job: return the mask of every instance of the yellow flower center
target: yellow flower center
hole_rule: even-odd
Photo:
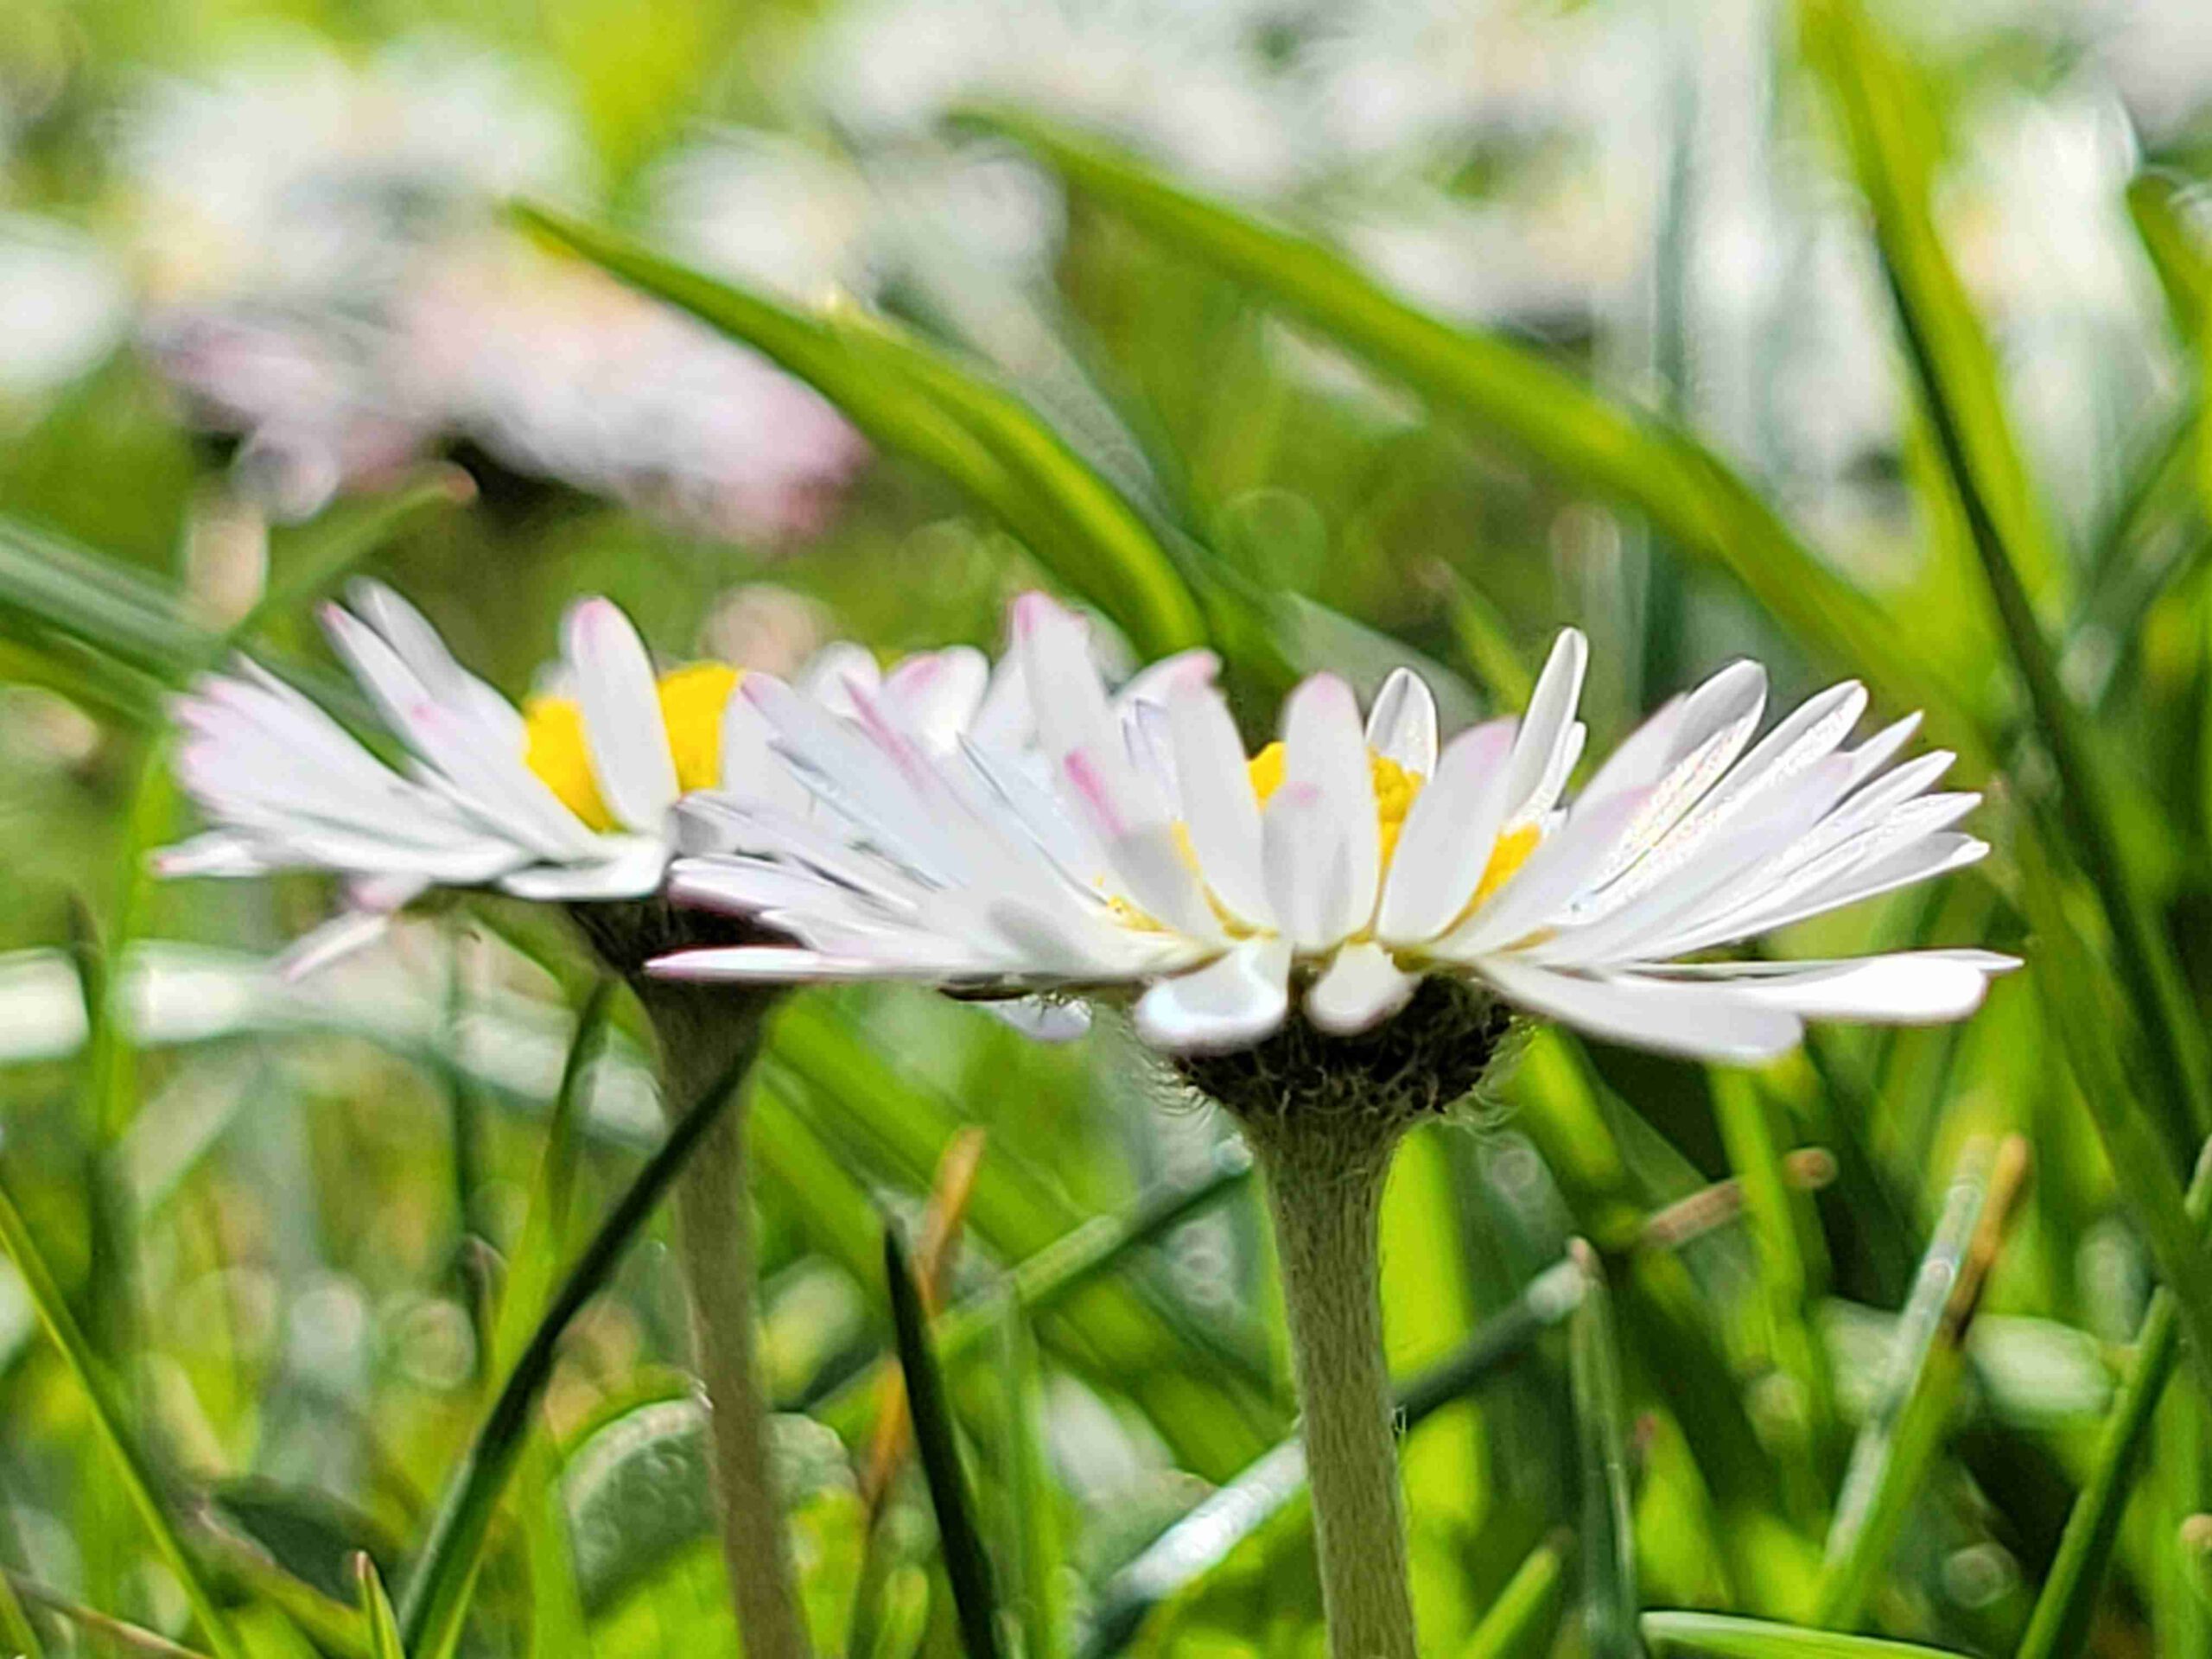
[[[717,786],[720,779],[720,728],[723,709],[742,677],[741,670],[707,662],[677,669],[659,678],[657,693],[664,728],[673,756],[679,788],[686,791]],[[615,829],[615,822],[602,797],[592,767],[581,707],[573,698],[540,696],[525,703],[525,761],[531,770],[588,826],[602,833]]]

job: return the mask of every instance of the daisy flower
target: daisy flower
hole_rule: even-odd
[[[296,950],[294,966],[324,959],[372,934],[392,912],[432,887],[486,887],[527,899],[586,906],[653,897],[680,842],[679,797],[710,787],[760,810],[805,811],[809,798],[769,748],[771,729],[749,701],[733,696],[744,671],[718,663],[691,664],[658,676],[635,626],[610,601],[585,598],[568,612],[557,690],[516,705],[460,664],[422,613],[387,587],[364,581],[321,616],[331,641],[406,754],[403,766],[390,766],[297,690],[250,662],[202,678],[174,702],[179,779],[212,827],[157,856],[163,875],[248,877],[288,869],[321,869],[344,877],[354,912]],[[985,708],[988,667],[981,653],[962,648],[909,658],[885,675],[858,646],[827,646],[801,681],[827,688],[824,718],[836,718],[855,685],[896,709],[902,732],[923,750],[944,747]],[[1001,724],[1017,717],[1014,697],[1002,687],[989,712]]]
[[[1919,1024],[1965,1016],[2011,960],[1976,950],[1930,950],[1796,963],[1709,961],[1707,952],[1975,862],[1987,847],[1953,828],[1979,797],[1933,790],[1953,757],[1940,751],[1893,766],[1917,723],[1908,717],[1850,747],[1868,698],[1855,682],[1819,693],[1754,743],[1766,700],[1764,671],[1739,661],[1662,709],[1608,758],[1570,805],[1562,798],[1586,740],[1575,711],[1587,654],[1581,634],[1561,633],[1522,717],[1477,726],[1440,747],[1433,697],[1410,671],[1392,675],[1363,721],[1351,687],[1330,673],[1309,677],[1287,700],[1280,739],[1248,760],[1225,702],[1201,664],[1187,663],[1116,708],[1105,696],[1075,617],[1036,594],[1016,606],[1013,645],[1033,704],[1036,747],[1027,761],[972,743],[928,753],[857,688],[858,723],[836,721],[772,679],[751,678],[740,691],[830,811],[771,826],[746,802],[721,803],[723,822],[752,828],[753,850],[681,860],[672,896],[749,915],[797,944],[683,951],[652,964],[656,974],[696,980],[919,979],[969,996],[1131,995],[1142,1039],[1178,1056],[1217,1055],[1256,1046],[1284,1028],[1294,1002],[1323,1037],[1353,1037],[1386,1025],[1431,981],[1459,982],[1498,1004],[1605,1039],[1695,1058],[1753,1062],[1793,1047],[1808,1018]]]

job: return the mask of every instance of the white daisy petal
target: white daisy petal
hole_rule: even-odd
[[[971,647],[958,646],[907,658],[894,667],[882,680],[882,698],[909,731],[931,749],[950,748],[974,719],[986,691],[990,671],[983,655]]]
[[[1980,1007],[1992,978],[2019,967],[2018,959],[1985,951],[1933,950],[1831,961],[1700,964],[1650,970],[1671,981],[1732,985],[1747,1000],[1785,1009],[1807,1020],[1844,1020],[1889,1024],[1929,1024],[1961,1019]]]
[[[1260,1041],[1280,1027],[1287,1012],[1290,948],[1285,941],[1271,938],[1246,940],[1202,969],[1162,979],[1139,1000],[1135,1016],[1139,1034],[1150,1045],[1171,1052],[1198,1054],[1230,1051]]]
[[[1548,810],[1551,801],[1541,798],[1549,778],[1565,775],[1559,764],[1572,741],[1577,724],[1574,715],[1587,662],[1587,642],[1580,631],[1571,628],[1561,631],[1540,676],[1521,721],[1518,735],[1510,760],[1506,793],[1508,823]]]
[[[1415,798],[1401,829],[1377,918],[1376,935],[1388,943],[1411,944],[1427,939],[1451,924],[1465,909],[1488,863],[1504,812],[1509,779],[1504,762],[1514,744],[1516,722],[1502,719],[1461,733],[1445,748],[1431,780]]]
[[[594,598],[573,605],[564,622],[564,643],[585,726],[590,765],[602,797],[617,820],[640,834],[658,831],[681,791],[662,715],[652,668],[642,640],[627,616],[607,600]]]
[[[1557,919],[1579,887],[1603,864],[1643,804],[1643,794],[1630,791],[1571,812],[1566,822],[1539,845],[1513,876],[1465,923],[1433,946],[1437,954],[1452,960],[1470,961],[1505,946]]]
[[[1284,708],[1283,729],[1285,786],[1307,785],[1316,791],[1341,848],[1345,868],[1342,890],[1330,887],[1331,906],[1316,919],[1329,944],[1364,925],[1374,913],[1380,870],[1380,839],[1372,771],[1355,696],[1347,683],[1325,672],[1311,677],[1293,691]]]
[[[1336,953],[1327,969],[1307,991],[1303,1006],[1307,1016],[1318,1029],[1338,1036],[1353,1035],[1370,1029],[1402,1009],[1418,987],[1418,978],[1401,969],[1386,951],[1370,941],[1347,944]]]
[[[1204,881],[1222,904],[1243,923],[1265,929],[1276,920],[1262,874],[1261,813],[1235,725],[1222,696],[1209,687],[1181,691],[1169,700],[1167,709],[1185,822]]]
[[[1348,851],[1340,826],[1319,788],[1310,784],[1287,784],[1277,791],[1262,814],[1262,868],[1268,899],[1282,932],[1302,951],[1324,951],[1344,936],[1338,925],[1351,911],[1351,876]]]
[[[1376,695],[1366,727],[1366,747],[1397,764],[1407,772],[1427,779],[1435,772],[1438,751],[1438,722],[1434,697],[1423,680],[1411,670],[1402,666],[1393,670]]]
[[[1483,974],[1508,1001],[1525,1010],[1555,1019],[1590,1036],[1688,1058],[1742,1064],[1767,1060],[1792,1049],[1802,1039],[1802,1020],[1788,1008],[1761,1005],[1741,996],[1732,988],[1573,976],[1506,959],[1484,964]]]

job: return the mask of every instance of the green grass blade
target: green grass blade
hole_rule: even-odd
[[[912,456],[944,472],[1003,520],[1049,569],[1116,621],[1143,655],[1156,656],[1201,642],[1205,631],[1198,605],[1166,550],[1124,498],[1019,398],[970,367],[880,320],[843,308],[809,315],[762,295],[682,267],[624,238],[543,207],[523,204],[515,210],[524,226],[762,353],[818,390],[877,444]]]
[[[1586,1242],[1575,1240],[1569,1253],[1583,1280],[1581,1298],[1569,1322],[1570,1373],[1580,1465],[1584,1637],[1591,1659],[1634,1659],[1641,1652],[1637,1624],[1638,1606],[1624,1396],[1609,1297],[1597,1254]]]
[[[1853,175],[1872,212],[1877,238],[1924,344],[1926,372],[1939,389],[1959,448],[2019,579],[2030,593],[2042,597],[2052,586],[2061,568],[2056,545],[2013,436],[1993,347],[1936,231],[1931,205],[1941,147],[1931,108],[1913,69],[1882,35],[1856,0],[1804,0],[1799,11],[1804,50],[1837,110]]]
[[[0,1650],[16,1659],[45,1659],[45,1644],[28,1615],[10,1571],[0,1567]]]
[[[2051,560],[1999,397],[1986,340],[1935,231],[1928,204],[1928,158],[1911,141],[1924,118],[1899,60],[1851,0],[1808,0],[1803,10],[1808,47],[1828,82],[1843,118],[1859,186],[1872,208],[1877,243],[1921,399],[2041,736],[2060,778],[2060,807],[2070,841],[2110,918],[2118,969],[2156,1059],[2172,1128],[2188,1128],[2190,1145],[2212,1133],[2212,1069],[2171,942],[2157,924],[2125,856],[2120,822],[2082,717],[2061,678],[2032,597]]]
[[[1704,1612],[1664,1611],[1644,1614],[1642,1623],[1645,1637],[1657,1652],[1710,1656],[1712,1659],[1958,1659],[1945,1650],[1910,1643]]]
[[[963,1649],[969,1659],[1002,1659],[992,1567],[978,1527],[943,1378],[929,1341],[926,1311],[895,1224],[887,1226],[884,1236],[885,1270],[912,1423],[938,1524],[944,1562],[953,1595]]]
[[[462,1617],[499,1499],[527,1437],[538,1401],[552,1373],[562,1338],[575,1317],[602,1287],[650,1219],[672,1182],[742,1084],[749,1056],[705,1092],[698,1104],[677,1123],[588,1242],[529,1336],[456,1472],[403,1592],[399,1617],[402,1637],[408,1652],[424,1659],[446,1659],[460,1637]]]
[[[1966,1341],[2022,1196],[2029,1162],[2025,1141],[2013,1136],[1991,1154],[1985,1144],[1968,1147],[1892,1340],[1890,1370],[1853,1451],[1831,1522],[1815,1618],[1823,1627],[1847,1626],[1855,1623],[1939,1449],[1966,1366]]]
[[[406,1659],[395,1615],[372,1558],[365,1552],[358,1552],[353,1558],[358,1599],[367,1631],[370,1659]]]
[[[1499,335],[1453,327],[1401,301],[1344,257],[1304,234],[1204,197],[1106,144],[1029,113],[993,109],[968,118],[1031,149],[1074,186],[1175,246],[1261,291],[1345,346],[1396,375],[1432,400],[1524,450],[1565,479],[1643,513],[1681,550],[1726,572],[1818,657],[1870,675],[1898,700],[1949,717],[1965,704],[1904,646],[1901,632],[1866,595],[1820,561],[1726,464],[1675,424],[1609,402],[1535,352]],[[1980,732],[1945,720],[1948,738],[1980,747]]]
[[[1459,1651],[1459,1659],[1510,1659],[1527,1648],[1557,1604],[1563,1580],[1565,1543],[1563,1536],[1541,1542],[1522,1561]]]
[[[4,1182],[0,1182],[0,1245],[12,1259],[42,1327],[56,1346],[88,1403],[95,1432],[114,1461],[117,1473],[164,1565],[175,1577],[202,1632],[218,1659],[245,1659],[245,1651],[179,1535],[159,1494],[152,1466],[129,1429],[112,1387],[85,1337]]]
[[[2185,218],[2181,204],[2187,186],[2182,179],[2164,173],[2145,173],[2130,181],[2126,195],[2128,213],[2161,287],[2176,330],[2186,343],[2202,339],[2208,317],[2212,315],[2212,259]]]
[[[2171,1294],[2207,1399],[2212,1399],[2212,1260],[2167,1150],[2146,1117],[2132,1105],[2136,1094],[2113,1039],[2113,1009],[2099,993],[2105,979],[2099,963],[2069,917],[2059,880],[2031,826],[2024,826],[2012,844],[2022,901],[2034,930],[2040,956],[2031,972],[2050,1027],[2057,1033],[2074,1079],[2116,1174],[2119,1195],[2145,1236],[2163,1287]]]
[[[0,1569],[0,1594],[20,1611],[22,1602],[35,1605],[107,1644],[106,1651],[150,1655],[158,1659],[207,1659],[199,1650],[175,1642],[159,1633],[87,1607],[49,1586]],[[21,1637],[11,1637],[0,1628],[0,1639],[11,1644],[3,1649],[13,1659],[43,1659],[44,1650],[27,1620],[21,1624]]]
[[[1767,1346],[1777,1372],[1794,1384],[1804,1403],[1803,1429],[1794,1449],[1795,1495],[1801,1515],[1815,1516],[1826,1499],[1821,1453],[1834,1431],[1834,1382],[1812,1319],[1821,1289],[1806,1246],[1818,1233],[1803,1223],[1785,1181],[1784,1162],[1766,1101],[1749,1072],[1716,1068],[1709,1077],[1717,1122],[1740,1192],[1756,1265]]]
[[[1010,1542],[1006,1598],[1020,1624],[1024,1659],[1060,1659],[1065,1651],[1065,1612],[1060,1591],[1065,1558],[1058,1497],[1052,1489],[1046,1461],[1038,1395],[1038,1358],[1034,1341],[1018,1297],[1004,1297],[997,1354],[1004,1389],[1007,1535]]]
[[[2074,1659],[2086,1650],[2103,1582],[2147,1446],[2160,1400],[2178,1360],[2182,1332],[2174,1297],[2163,1287],[2155,1294],[2137,1336],[2133,1366],[2100,1434],[2089,1478],[2071,1507],[2055,1557],[2037,1597],[2015,1659]],[[2212,1156],[2201,1160],[2189,1193],[2190,1219],[2201,1228],[2212,1215]]]

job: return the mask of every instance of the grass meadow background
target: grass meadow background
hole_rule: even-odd
[[[2183,1192],[2211,1126],[2211,448],[2199,395],[2212,299],[2212,27],[2190,6],[1300,0],[899,0],[261,3],[259,0],[10,0],[0,41],[0,1649],[57,1655],[201,1646],[188,1592],[211,1596],[252,1655],[382,1655],[353,1559],[396,1587],[556,1277],[660,1138],[635,1008],[604,998],[605,1042],[572,1045],[592,970],[551,919],[508,902],[432,906],[365,955],[287,986],[264,963],[333,906],[324,880],[150,885],[143,855],[191,826],[167,779],[162,693],[243,647],[356,715],[312,613],[349,575],[375,574],[419,601],[470,665],[521,696],[577,594],[612,594],[669,662],[710,653],[788,670],[823,640],[996,645],[1006,601],[1040,583],[1094,607],[1138,657],[1210,640],[1254,736],[1298,671],[1421,664],[1456,723],[1518,702],[1559,626],[1591,634],[1592,751],[1734,655],[1768,664],[1777,703],[1858,676],[1882,721],[1923,707],[1999,852],[1969,876],[1796,931],[1787,950],[1982,943],[2029,957],[1972,1022],[1929,1032],[1831,1031],[1769,1069],[1713,1072],[1541,1033],[1495,1095],[1408,1143],[1383,1217],[1384,1285],[1425,1648],[1437,1655],[1825,1654],[1817,1629],[1991,1656],[2212,1652],[2212,1373],[2177,1331],[2212,1328],[2212,1280]],[[874,988],[791,998],[753,1086],[769,1357],[817,1644],[883,1658],[963,1651],[930,1500],[896,1425],[885,1217],[936,1237],[937,1338],[1010,1651],[1308,1656],[1322,1649],[1275,1284],[1248,1166],[1222,1122],[1167,1100],[1114,1028],[1051,1049],[929,994]],[[467,1655],[734,1652],[663,1221],[575,1322],[477,1567]],[[1573,1238],[1596,1248],[1608,1294],[1562,1294]]]

